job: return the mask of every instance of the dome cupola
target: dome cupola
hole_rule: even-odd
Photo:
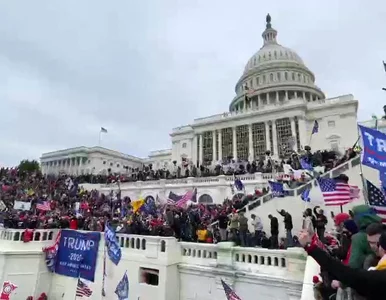
[[[325,98],[324,94],[315,84],[315,79],[314,75],[306,66],[298,54],[294,51],[277,43],[277,31],[272,27],[271,20],[269,13],[266,17],[266,28],[262,34],[263,40],[263,46],[248,61],[245,67],[243,74],[237,83],[235,88],[236,94],[230,105],[230,111],[235,111],[249,109],[259,109],[265,106],[279,102],[290,101],[295,98],[301,98],[307,101],[314,101]]]

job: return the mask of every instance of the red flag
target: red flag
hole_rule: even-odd
[[[17,287],[16,285],[8,281],[6,281],[3,283],[2,292],[1,290],[0,300],[8,300],[10,299],[10,295]]]

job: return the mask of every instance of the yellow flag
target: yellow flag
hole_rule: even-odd
[[[140,199],[133,201],[131,204],[133,208],[133,212],[135,213],[144,205],[145,201],[144,199]]]

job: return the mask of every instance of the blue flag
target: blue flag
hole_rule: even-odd
[[[377,130],[362,126],[359,125],[359,129],[360,129],[363,142],[362,160],[362,164],[381,171],[386,172],[386,134],[383,133]]]
[[[318,133],[319,127],[319,125],[316,119],[314,122],[314,123],[312,131],[312,134]]]
[[[312,164],[308,162],[305,158],[300,158],[300,162],[302,169],[308,170],[312,171],[313,169],[313,168]]]
[[[286,191],[284,191],[284,188],[283,183],[271,181],[268,182],[271,188],[273,196],[276,197],[284,197],[286,195]]]
[[[234,183],[234,185],[238,191],[240,191],[244,189],[244,185],[240,179],[239,178],[235,178]]]
[[[106,246],[107,246],[107,252],[110,259],[115,265],[118,265],[122,255],[120,246],[117,240],[116,234],[113,228],[111,228],[109,224],[106,224],[105,229],[105,234],[104,234]]]
[[[129,294],[129,280],[128,282],[127,270],[124,275],[118,284],[116,288],[115,293],[118,297],[119,300],[128,300]]]
[[[94,282],[97,258],[100,238],[101,236],[100,232],[89,232],[85,233],[73,230],[62,230],[56,260],[55,273],[76,278],[82,278]]]
[[[311,200],[309,196],[310,192],[310,189],[306,189],[302,192],[301,197],[301,199],[306,202],[310,202],[310,200]]]

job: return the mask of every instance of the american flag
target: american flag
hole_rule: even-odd
[[[48,201],[39,201],[38,203],[37,201],[36,209],[44,211],[50,211],[51,209],[50,205]]]
[[[187,202],[191,200],[194,195],[194,194],[196,190],[195,188],[194,190],[186,192],[184,196],[174,204],[176,204],[176,206],[181,207],[185,206]]]
[[[235,292],[230,288],[228,284],[226,284],[221,278],[221,282],[223,286],[225,294],[226,294],[227,300],[241,300],[241,298],[237,296]]]
[[[369,181],[367,180],[366,179],[367,184],[368,200],[370,206],[375,209],[376,212],[378,216],[382,218],[382,223],[386,223],[386,201],[385,196],[380,189],[379,189]]]
[[[337,181],[333,179],[327,178],[317,178],[318,182],[323,195],[324,201],[326,206],[337,206],[344,205],[351,202],[354,198],[359,198],[359,190],[358,186],[351,186],[347,183]]]
[[[86,297],[90,297],[92,295],[92,291],[84,282],[79,279],[78,280],[78,281],[76,293],[76,297],[81,297],[79,298]]]

